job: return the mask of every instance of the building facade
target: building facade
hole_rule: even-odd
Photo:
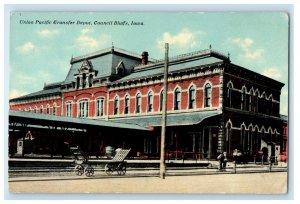
[[[166,150],[169,157],[187,157],[212,159],[216,157],[219,152],[226,151],[231,156],[235,148],[250,156],[254,156],[263,149],[269,156],[275,154],[275,149],[280,153],[284,147],[282,131],[283,122],[279,114],[281,88],[284,84],[232,63],[228,57],[213,50],[208,49],[169,58],[169,64],[167,100],[167,117]],[[113,47],[108,49],[71,59],[69,72],[63,82],[45,85],[44,89],[38,92],[10,100],[10,109],[37,113],[79,118],[88,118],[98,120],[106,120],[118,123],[134,124],[151,129],[150,133],[140,136],[139,141],[130,140],[130,144],[138,155],[158,157],[160,140],[163,88],[163,77],[164,61],[160,61],[149,58],[148,53],[144,52],[140,55]],[[105,138],[98,143],[106,145]],[[123,136],[121,131],[119,137]]]

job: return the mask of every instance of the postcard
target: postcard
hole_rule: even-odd
[[[288,120],[289,14],[284,12],[87,12],[16,12],[11,12],[10,21],[9,97],[8,184],[10,193],[136,193],[217,194],[288,194]]]

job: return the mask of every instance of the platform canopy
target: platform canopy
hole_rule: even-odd
[[[221,114],[223,112],[220,110],[208,110],[204,111],[195,112],[177,113],[168,113],[167,116],[166,126],[174,126],[193,125],[198,124],[202,122],[204,120],[211,117],[216,116]],[[161,126],[162,121],[162,117],[160,113],[156,115],[152,115],[142,116],[132,117],[124,119],[116,119],[111,121],[113,121],[126,123],[130,124],[134,124],[145,127],[154,127]]]
[[[74,128],[83,130],[84,129],[96,127],[115,128],[124,129],[139,130],[144,131],[148,131],[150,130],[140,125],[134,124],[129,124],[125,123],[108,121],[104,120],[100,120],[84,118],[74,118],[62,116],[55,116],[47,114],[43,114],[30,112],[10,110],[9,113],[9,121],[10,129],[18,129],[29,126],[36,127],[40,126],[41,127],[46,127],[67,129]]]

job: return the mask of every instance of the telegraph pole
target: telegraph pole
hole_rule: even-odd
[[[167,99],[168,81],[168,52],[169,48],[168,43],[165,43],[165,59],[164,74],[163,93],[163,101],[162,106],[163,104],[162,111],[162,118],[161,137],[161,145],[160,164],[160,178],[165,179],[165,140],[166,126],[167,108]]]

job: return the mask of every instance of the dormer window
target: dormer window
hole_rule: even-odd
[[[78,73],[74,74],[74,76],[76,80],[76,89],[92,87],[93,85],[93,80],[97,73],[97,72],[92,69],[91,64],[87,61],[89,60],[84,60],[82,64],[80,69],[78,69]],[[75,84],[73,86],[75,89]]]

